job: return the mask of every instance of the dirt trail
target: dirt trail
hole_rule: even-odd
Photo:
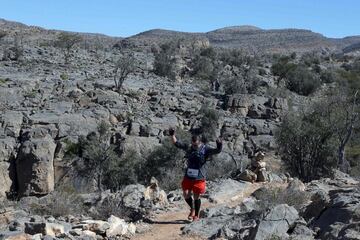
[[[156,216],[151,224],[151,229],[144,233],[138,234],[131,238],[133,240],[185,240],[183,239],[192,240],[200,240],[205,239],[198,236],[183,236],[182,233],[181,228],[190,223],[190,222],[186,220],[189,212],[187,207],[182,203],[181,205],[179,204],[180,209],[185,209],[180,211],[169,211],[165,213],[160,214]],[[222,201],[221,204],[225,203],[229,206],[235,206],[242,202],[245,198],[251,195],[254,191],[264,185],[260,183],[255,183],[251,184],[236,196],[235,196],[230,199]],[[203,202],[202,209],[203,209],[218,205],[219,204],[209,203],[205,198]]]

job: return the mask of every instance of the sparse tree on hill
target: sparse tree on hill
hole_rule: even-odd
[[[71,49],[78,43],[82,41],[82,37],[76,34],[75,34],[63,32],[59,34],[59,35],[56,42],[56,45],[62,49],[64,56],[65,64],[68,64],[71,52]]]
[[[4,31],[0,31],[0,42],[2,39],[3,38],[8,34]]]
[[[176,41],[172,41],[161,45],[159,50],[154,52],[155,57],[154,66],[154,73],[160,76],[168,77],[171,79],[175,79],[175,75],[174,71],[175,65],[176,59],[175,61],[175,56],[178,49],[178,44]]]
[[[326,100],[327,104],[326,111],[327,109],[327,120],[329,121],[329,125],[332,126],[338,146],[338,156],[337,167],[342,171],[348,173],[350,172],[350,165],[346,158],[346,154],[345,153],[347,144],[348,144],[354,131],[355,126],[359,120],[359,107],[357,104],[357,99],[358,91],[355,92],[353,96],[347,96],[344,92],[343,88],[337,92],[331,92],[330,95]]]
[[[113,77],[115,85],[116,91],[120,92],[122,88],[122,86],[129,74],[133,73],[136,69],[136,62],[134,57],[130,55],[125,55],[118,59],[116,63],[113,72]]]

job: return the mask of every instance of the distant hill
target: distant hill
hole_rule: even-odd
[[[235,26],[233,27],[227,27],[204,33],[194,33],[182,32],[158,29],[151,30],[126,38],[129,41],[133,41],[137,43],[150,42],[155,42],[157,43],[167,41],[171,39],[184,38],[182,39],[195,38],[204,39],[208,40],[210,44],[217,47],[234,48],[239,48],[254,52],[262,51],[271,52],[293,52],[303,52],[315,50],[334,51],[340,51],[345,48],[356,43],[360,43],[360,36],[355,36],[338,39],[328,38],[318,33],[313,32],[309,30],[299,29],[282,29],[266,30],[252,26]]]
[[[259,28],[255,26],[247,25],[242,26],[236,26],[226,27],[203,33],[196,33],[184,32],[161,29],[154,29],[143,32],[127,38],[116,37],[112,37],[101,34],[87,33],[79,33],[86,39],[92,40],[96,38],[101,40],[110,44],[118,42],[125,41],[131,45],[144,46],[150,46],[155,43],[160,44],[175,39],[196,40],[205,41],[216,47],[233,48],[241,49],[252,52],[303,52],[316,50],[325,51],[336,51],[340,52],[343,50],[347,52],[357,49],[360,42],[360,36],[351,36],[343,38],[329,38],[309,30],[299,29],[273,29],[267,30]],[[46,36],[40,36],[45,34],[50,35],[55,34],[60,31],[54,30],[48,30],[40,27],[28,26],[24,24],[0,19],[0,29],[12,31],[20,30],[34,38],[34,36],[46,38]]]

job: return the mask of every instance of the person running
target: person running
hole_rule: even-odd
[[[217,148],[212,148],[205,144],[201,142],[199,135],[193,135],[191,139],[191,145],[186,144],[182,142],[176,138],[174,129],[170,129],[169,132],[171,139],[172,143],[178,148],[182,149],[186,152],[187,162],[187,166],[184,177],[182,181],[182,185],[183,195],[187,204],[190,206],[190,213],[187,219],[195,221],[199,219],[199,216],[201,204],[200,195],[205,193],[206,185],[206,170],[204,167],[209,157],[209,156],[220,153],[222,149],[222,139],[218,138],[216,141]],[[191,197],[193,193],[194,198]]]

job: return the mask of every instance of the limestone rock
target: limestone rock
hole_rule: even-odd
[[[128,234],[130,229],[129,230],[130,225],[125,222],[124,220],[114,216],[109,216],[111,217],[107,220],[110,225],[109,229],[106,230],[106,235],[107,237],[111,237],[120,236]],[[130,230],[133,231],[133,229]]]
[[[251,183],[229,179],[222,179],[212,183],[208,185],[208,189],[209,193],[210,191],[209,200],[216,203],[221,203],[232,199],[235,200],[239,198],[243,197],[243,193],[245,189],[251,185]]]
[[[53,140],[50,136],[46,134],[45,136],[41,136],[28,139],[21,144],[18,155],[16,161],[17,173],[17,177],[19,189],[18,190],[19,194],[24,196],[37,195],[42,195],[50,193],[54,188],[54,169],[53,162],[56,145]]]
[[[61,234],[65,233],[65,229],[63,225],[54,223],[34,222],[27,222],[29,223],[25,223],[25,233],[33,235],[40,233],[44,235],[49,235],[53,237],[57,236]]]
[[[6,197],[7,194],[11,192],[11,189],[13,185],[14,172],[10,163],[6,162],[0,162],[0,183],[1,181],[0,188],[0,198],[2,197]]]
[[[299,217],[298,213],[296,209],[285,204],[281,204],[276,206],[268,212],[258,225],[256,229],[252,234],[254,239],[265,240],[270,238],[273,236],[286,237],[289,229],[295,222]]]

